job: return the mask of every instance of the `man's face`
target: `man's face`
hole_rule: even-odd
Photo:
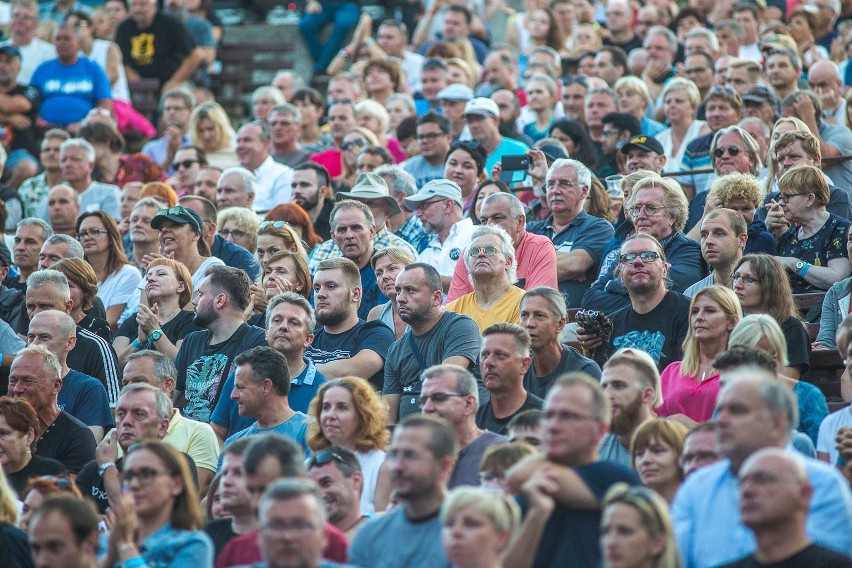
[[[499,118],[490,115],[466,114],[464,118],[467,125],[474,140],[481,142],[492,139],[499,134]]]
[[[791,63],[790,58],[784,54],[771,54],[767,60],[766,67],[766,72],[769,83],[776,89],[788,90],[796,84],[798,78],[799,72]]]
[[[564,166],[550,173],[546,186],[546,195],[548,204],[553,212],[560,213],[579,212],[585,199],[588,195],[589,188],[585,186],[580,186],[576,171],[572,166]]]
[[[298,138],[300,131],[300,125],[295,121],[295,117],[290,114],[279,112],[269,112],[268,119],[271,130],[272,143],[275,145],[287,145]]]
[[[235,374],[234,388],[230,396],[231,399],[237,403],[239,415],[248,417],[257,418],[259,413],[264,406],[264,381],[256,381],[250,365],[238,365]]]
[[[703,36],[694,36],[685,40],[685,52],[687,55],[695,52],[702,51],[712,54],[712,50],[710,49],[709,40]]]
[[[827,110],[836,109],[840,101],[842,95],[841,91],[842,81],[835,71],[833,66],[827,65],[819,65],[810,70],[808,76],[808,82],[810,87],[820,98],[822,104],[822,108]]]
[[[732,131],[724,134],[718,138],[716,146],[717,151],[721,149],[724,151],[721,157],[712,156],[714,168],[719,175],[725,175],[736,172],[741,173],[749,173],[753,164],[751,154],[740,135],[736,132]],[[737,148],[736,155],[732,155],[730,148]]]
[[[627,365],[618,365],[602,370],[601,385],[612,405],[612,420],[611,431],[618,435],[624,435],[630,433],[639,423],[642,406],[650,404],[653,400],[653,389],[644,386],[639,373],[633,368]]]
[[[714,85],[720,87],[726,87],[728,64],[730,60],[730,56],[723,56],[716,60],[714,67]]]
[[[510,442],[515,442],[522,441],[529,444],[538,450],[541,448],[542,442],[542,436],[540,426],[531,427],[518,426],[509,429],[507,436]]]
[[[562,88],[562,98],[563,106],[566,117],[572,120],[584,121],[584,106],[587,88],[579,83],[572,83]]]
[[[85,181],[88,177],[92,169],[93,165],[87,158],[84,152],[83,148],[71,146],[61,152],[60,159],[60,169],[62,177],[69,182],[76,182]]]
[[[706,59],[702,56],[688,56],[685,60],[685,72],[688,79],[692,80],[702,93],[712,88],[714,79],[713,68],[708,64]]]
[[[739,109],[735,109],[727,100],[716,98],[712,98],[706,103],[705,110],[707,122],[712,131],[715,132],[723,128],[736,124],[741,116]]]
[[[278,304],[269,316],[266,331],[266,340],[270,347],[284,354],[290,354],[298,352],[308,346],[312,338],[312,330],[307,327],[307,315],[302,307],[287,302],[283,302]]]
[[[491,54],[486,58],[483,70],[483,77],[484,81],[497,88],[503,88],[510,89],[514,88],[515,84],[514,76],[512,74],[512,68],[506,65],[499,54]]]
[[[129,384],[142,383],[149,384],[153,386],[157,386],[157,375],[155,371],[154,359],[150,357],[140,357],[130,361],[125,365],[122,376],[122,385],[125,386]]]
[[[426,122],[416,127],[417,140],[424,158],[430,161],[442,161],[446,155],[452,140],[452,135],[449,133],[443,133],[437,123],[431,122]]]
[[[440,307],[440,299],[436,300],[437,292],[429,290],[424,277],[422,268],[401,271],[396,280],[395,287],[397,295],[397,301],[400,318],[407,324],[417,324],[426,321],[433,312]]]
[[[380,48],[387,54],[393,56],[402,56],[407,43],[407,38],[405,38],[398,27],[389,25],[384,25],[379,27],[376,41]]]
[[[633,262],[624,263],[620,265],[622,279],[628,291],[647,292],[662,288],[667,269],[661,258],[646,262],[638,256]],[[652,240],[639,238],[625,243],[621,249],[621,254],[638,253],[648,251],[659,252]]]
[[[45,242],[39,254],[38,269],[43,270],[49,268],[53,264],[69,256],[69,245],[65,243],[56,243],[52,244]]]
[[[309,476],[318,486],[318,493],[324,502],[328,522],[336,526],[349,515],[358,502],[360,493],[360,480],[355,477],[361,478],[359,472],[349,478],[345,477],[338,467],[337,460],[333,459],[324,465],[319,465],[310,469]]]
[[[35,225],[23,225],[17,228],[14,239],[13,254],[15,264],[19,267],[29,270],[33,270],[37,267],[38,255],[45,240],[42,228]]]
[[[611,97],[602,93],[595,93],[586,97],[585,104],[585,117],[586,125],[590,128],[599,128],[602,124],[601,122],[604,115],[617,111]]]
[[[129,12],[131,17],[137,22],[138,27],[143,28],[147,28],[152,22],[156,14],[157,8],[157,3],[153,0],[131,0]]]
[[[454,124],[456,124],[463,120],[463,113],[465,105],[465,101],[447,100],[442,99],[440,102],[440,107],[443,115]],[[423,145],[421,141],[420,146],[422,151]]]
[[[373,249],[372,241],[376,234],[375,227],[371,226],[364,212],[354,206],[338,210],[333,221],[333,237],[343,256],[354,261],[359,268],[363,266],[365,257],[368,259]]]
[[[353,107],[349,104],[335,104],[329,110],[328,122],[331,134],[335,140],[342,140],[347,130],[357,125]]]
[[[489,234],[478,237],[472,241],[465,254],[468,255],[468,265],[469,271],[475,282],[490,281],[502,274],[508,273],[509,260],[502,251],[502,241],[497,235]],[[496,250],[494,254],[489,254],[484,250],[488,247],[492,247]],[[474,256],[470,258],[470,253],[477,250],[480,251]]]
[[[665,157],[654,152],[641,149],[637,147],[631,147],[627,153],[626,165],[628,172],[632,172],[644,169],[660,173],[665,163]]]
[[[627,3],[623,2],[611,2],[606,6],[605,14],[607,18],[608,29],[614,32],[619,33],[628,30],[631,24],[632,15],[632,11]]]
[[[165,436],[168,426],[168,420],[162,420],[157,416],[156,405],[156,399],[153,392],[145,391],[136,391],[125,394],[119,398],[115,413],[117,437],[118,443],[125,452],[132,445],[147,440],[159,440]]]
[[[624,74],[624,68],[615,66],[612,60],[612,53],[601,51],[595,57],[594,61],[596,76],[604,80],[609,85],[614,85],[617,80]]]
[[[177,151],[172,163],[177,175],[178,184],[182,187],[192,187],[200,169],[200,164],[198,158],[197,151],[193,148],[185,148]]]
[[[532,350],[535,352],[552,343],[556,340],[565,324],[565,318],[558,319],[553,312],[549,302],[544,298],[539,296],[530,296],[523,299],[520,306],[520,323],[530,334]]]
[[[402,426],[395,429],[391,445],[387,458],[388,464],[391,468],[392,486],[398,498],[404,501],[432,491],[441,481],[441,463],[437,461],[429,449],[429,431],[424,428]]]
[[[238,174],[234,173],[220,177],[216,190],[216,203],[219,210],[229,207],[251,207],[251,195],[245,192],[242,180]]]
[[[309,169],[304,170],[298,170],[294,172],[292,184],[292,201],[299,205],[307,211],[313,211],[320,203],[320,199],[325,197],[326,190],[321,191],[318,185],[317,173]]]
[[[449,11],[445,13],[443,35],[445,40],[453,40],[457,38],[466,38],[469,32],[469,26],[463,14],[462,13]]]
[[[170,97],[163,100],[162,113],[164,123],[167,127],[170,126],[180,129],[182,131],[187,129],[192,109],[188,106],[183,98],[177,97]]]
[[[10,30],[13,34],[25,37],[29,36],[36,30],[38,23],[37,13],[28,6],[17,6],[12,10],[11,19]]]
[[[17,74],[20,70],[20,59],[5,53],[0,53],[0,85],[7,86],[15,85]]]
[[[45,373],[43,357],[35,355],[23,355],[15,358],[11,366],[8,388],[8,396],[14,400],[27,400],[38,413],[51,408],[55,403],[57,395],[61,387],[62,381],[58,377],[52,381]]]
[[[448,85],[447,76],[447,72],[440,69],[426,70],[421,72],[421,92],[424,98],[431,103],[436,100],[438,93]]]
[[[354,101],[357,101],[357,92],[353,84],[350,80],[344,78],[331,80],[328,87],[327,100],[332,101],[347,99]]]
[[[34,563],[39,568],[78,568],[93,565],[97,550],[96,532],[79,542],[68,518],[59,512],[54,511],[43,515],[36,516],[29,528],[29,545]]]
[[[222,172],[211,168],[202,168],[197,174],[195,178],[193,190],[193,195],[205,198],[214,203],[217,203],[217,185]]]
[[[754,86],[749,76],[748,69],[745,67],[728,67],[725,76],[725,86],[735,91],[742,96],[750,89]]]
[[[741,256],[744,245],[739,235],[735,234],[726,217],[719,215],[703,222],[701,228],[701,246],[702,256],[711,267],[725,267],[730,266]]]
[[[360,175],[362,173],[372,173],[378,168],[385,164],[381,155],[371,153],[363,152],[356,157],[356,175]]]
[[[26,294],[26,307],[29,317],[31,318],[38,313],[49,310],[57,310],[70,313],[71,300],[64,301],[63,297],[59,291],[52,285],[46,284],[34,288],[28,287]]]
[[[634,29],[635,34],[642,40],[646,37],[647,33],[650,28],[661,24],[656,6],[650,5],[645,5],[638,11],[636,22]]]
[[[614,156],[617,151],[619,142],[623,141],[624,133],[618,129],[618,127],[612,123],[604,124],[601,131],[601,144],[603,153],[608,156]]]
[[[77,53],[80,47],[80,42],[74,32],[70,27],[64,25],[57,30],[54,38],[54,42],[59,59],[65,61],[72,59]]]
[[[759,32],[759,22],[750,11],[746,10],[742,11],[734,11],[734,18],[740,25],[744,31],[743,43],[747,45],[756,42]]]
[[[59,148],[64,140],[57,138],[47,138],[42,143],[40,151],[40,161],[43,167],[47,170],[55,170],[60,168],[60,152]]]
[[[218,295],[212,288],[209,277],[205,277],[201,284],[194,294],[192,302],[195,307],[196,313],[194,319],[195,324],[200,327],[208,327],[218,320],[218,314],[216,310],[216,299]]]
[[[74,342],[68,337],[63,335],[59,332],[57,319],[50,316],[53,314],[41,314],[35,316],[30,322],[27,337],[27,345],[39,345],[44,347],[49,351],[61,359],[73,348]]]
[[[721,458],[717,450],[717,441],[715,432],[707,431],[697,431],[688,435],[684,442],[684,446],[680,460],[680,463],[686,477],[700,468],[720,460]]]
[[[129,219],[129,232],[131,243],[152,243],[157,241],[159,232],[151,227],[151,222],[158,210],[151,207],[142,206],[132,210]]]
[[[774,444],[773,433],[777,434],[779,426],[782,430],[784,426],[771,412],[759,393],[759,383],[748,381],[742,381],[727,386],[721,390],[716,406],[718,431],[717,436],[718,450],[723,456],[739,460],[743,460],[759,449]]]
[[[303,495],[298,497],[281,500],[272,500],[264,504],[260,537],[260,543],[268,566],[276,568],[295,568],[311,566],[319,566],[327,539],[317,497]]]
[[[48,216],[52,227],[72,227],[75,223],[80,210],[77,200],[77,195],[74,190],[66,186],[60,186],[51,190],[48,196]]]
[[[360,295],[354,290],[350,290],[343,282],[341,269],[317,270],[313,283],[317,323],[324,325],[334,325],[345,320],[351,312],[357,310],[357,301]]]
[[[571,386],[556,386],[550,390],[545,400],[541,422],[543,450],[548,460],[565,465],[570,465],[589,454],[598,444],[606,429],[593,415],[592,395],[586,387],[575,385]]]
[[[269,141],[263,139],[263,133],[261,127],[253,124],[249,124],[242,127],[237,133],[236,150],[237,157],[241,166],[251,171],[255,169],[265,160],[269,153]]]
[[[513,217],[509,210],[508,204],[504,201],[497,201],[494,200],[482,205],[479,216],[481,224],[495,226],[502,228],[509,234],[516,246],[522,237],[525,223],[525,218],[521,216]]]
[[[794,142],[780,149],[776,149],[776,155],[778,171],[778,176],[782,175],[791,168],[800,165],[810,165],[819,167],[819,163],[810,157],[803,148],[800,140],[795,140]]]
[[[671,67],[674,55],[671,51],[666,36],[659,33],[655,33],[647,38],[645,48],[648,53],[648,57],[649,61],[654,61],[665,67]]]
[[[497,333],[483,337],[480,352],[480,363],[483,382],[489,392],[511,392],[521,383],[525,374],[529,367],[531,360],[529,356],[523,356],[518,347],[513,336],[509,334]]]
[[[744,525],[754,530],[764,527],[775,527],[787,522],[793,517],[808,510],[812,491],[807,481],[798,479],[788,459],[775,455],[764,455],[750,462],[739,472],[739,504],[742,521]]]
[[[491,99],[497,104],[500,114],[499,121],[502,123],[508,123],[516,120],[518,114],[518,110],[516,106],[513,93],[506,89],[501,89],[492,94]]]

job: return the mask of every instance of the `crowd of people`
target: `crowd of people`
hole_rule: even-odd
[[[852,4],[838,0],[655,1],[599,0],[430,0],[406,3],[399,19],[379,19],[354,0],[304,2],[299,28],[313,67],[310,78],[285,69],[252,94],[247,117],[230,116],[209,89],[225,27],[207,1],[108,0],[100,7],[69,0],[12,0],[0,58],[0,225],[0,376],[9,386],[0,400],[0,568],[290,567],[581,568],[852,567],[852,90]],[[129,86],[141,78],[157,82],[161,100],[154,117],[134,110]],[[810,367],[834,352],[845,362],[828,381]]]

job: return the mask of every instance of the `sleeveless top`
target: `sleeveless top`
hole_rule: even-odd
[[[382,305],[383,306],[380,314],[378,319],[387,326],[393,331],[395,330],[394,317],[393,319],[392,303],[389,301]]]
[[[115,100],[129,102],[131,99],[125,71],[123,64],[119,61],[118,68],[118,76],[115,82],[111,86],[112,98]],[[88,57],[100,65],[106,73],[109,48],[112,42],[95,38],[91,51]]]
[[[676,154],[672,155],[673,145],[671,127],[656,135],[656,139],[661,143],[667,159],[662,172],[679,172],[687,145],[699,135],[706,122],[701,120],[695,119],[690,125],[680,145]]]

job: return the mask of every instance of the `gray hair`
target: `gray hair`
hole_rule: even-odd
[[[526,214],[523,203],[513,194],[500,191],[489,196],[483,201],[482,206],[488,205],[493,203],[502,202],[506,204],[510,215],[514,218],[522,215],[526,220]]]
[[[324,528],[326,521],[326,515],[325,506],[318,495],[317,490],[317,485],[312,480],[298,477],[289,477],[275,480],[265,490],[259,502],[258,511],[259,520],[261,525],[265,524],[268,507],[275,501],[279,501],[295,499],[305,496],[311,497],[315,502],[315,508],[318,512],[320,523]]]
[[[728,374],[722,390],[726,389],[737,383],[750,382],[757,384],[761,398],[768,408],[771,414],[783,414],[786,418],[786,437],[789,441],[799,424],[799,408],[793,391],[766,370],[750,365],[744,365]]]
[[[58,244],[64,244],[68,246],[68,258],[77,258],[81,259],[84,258],[84,251],[79,241],[68,235],[62,234],[55,234],[46,240],[44,244],[49,244],[53,245]]]
[[[346,199],[336,202],[330,214],[330,218],[332,230],[336,229],[336,215],[341,210],[350,208],[359,209],[365,216],[370,227],[377,228],[376,225],[375,218],[369,206],[360,201],[351,199]]]
[[[134,392],[141,391],[151,392],[154,396],[155,401],[155,409],[159,420],[169,420],[172,418],[173,408],[172,403],[168,395],[162,390],[147,383],[133,383],[123,387],[119,394],[118,400]]]
[[[528,297],[540,297],[546,300],[550,307],[551,312],[556,319],[560,319],[567,318],[567,306],[564,295],[556,289],[545,286],[539,286],[526,291],[520,302],[521,306]]]
[[[562,158],[555,160],[548,170],[545,183],[549,181],[552,175],[555,171],[564,167],[570,167],[574,169],[579,185],[591,188],[592,174],[588,167],[576,160],[568,158]]]
[[[40,356],[43,360],[43,370],[49,376],[50,380],[57,380],[62,378],[62,368],[60,363],[58,357],[42,345],[30,345],[18,351],[12,366],[24,356],[27,355]]]
[[[80,148],[83,152],[88,162],[92,163],[95,162],[96,156],[95,150],[89,142],[82,138],[71,138],[64,141],[60,146],[60,155],[64,154],[68,148]]]
[[[63,300],[67,302],[70,298],[70,288],[68,280],[65,274],[55,269],[46,269],[31,273],[26,282],[27,289],[34,289],[46,285],[54,286],[63,296]]]
[[[316,317],[313,309],[307,299],[297,293],[291,292],[284,292],[276,295],[268,302],[265,314],[265,318],[267,325],[272,313],[277,306],[283,303],[297,306],[303,309],[306,314],[306,325],[309,333],[312,333],[316,325]]]
[[[760,172],[763,166],[760,156],[760,152],[759,145],[752,136],[739,125],[731,125],[731,126],[719,129],[714,135],[709,153],[711,157],[713,156],[719,140],[722,135],[733,132],[740,136],[747,149],[754,161],[754,163],[749,172],[752,176],[757,176]]]
[[[125,367],[130,362],[137,359],[149,358],[154,361],[154,377],[158,385],[162,385],[166,378],[171,378],[177,380],[178,372],[176,367],[173,361],[163,354],[157,351],[151,350],[143,350],[129,355],[125,360]]]
[[[271,107],[268,113],[268,117],[275,113],[292,116],[295,124],[301,125],[302,121],[302,117],[300,109],[294,105],[289,103],[280,103]]]
[[[517,279],[517,264],[513,241],[506,231],[500,227],[484,225],[480,225],[475,228],[470,237],[468,249],[475,239],[483,236],[492,235],[496,235],[501,241],[501,248],[504,255],[511,261],[508,270],[508,275],[510,282],[514,283]],[[471,272],[471,256],[465,251],[464,258],[465,265]],[[473,281],[472,275],[468,276],[472,284]]]
[[[134,211],[139,208],[147,207],[153,209],[159,210],[168,208],[168,205],[164,202],[154,197],[150,196],[146,196],[137,201],[134,205],[131,211]]]
[[[276,73],[271,82],[275,82],[278,78],[286,76],[290,77],[292,81],[292,86],[294,91],[301,89],[305,86],[304,79],[292,71],[287,70],[283,70]]]
[[[225,177],[233,174],[238,176],[242,184],[244,193],[248,194],[251,193],[257,194],[258,185],[256,176],[250,171],[242,167],[238,166],[236,167],[228,168],[221,173],[217,185],[221,184]]]
[[[621,105],[620,97],[618,95],[615,90],[609,87],[596,87],[589,90],[586,95],[585,99],[587,99],[593,95],[602,94],[610,97],[614,107],[618,109]]]
[[[424,382],[429,379],[438,377],[445,374],[452,374],[456,380],[456,387],[459,394],[465,396],[474,396],[477,406],[479,403],[479,391],[477,381],[473,374],[467,369],[457,365],[451,364],[440,364],[428,368],[421,374],[421,381]]]
[[[396,165],[384,165],[377,168],[373,173],[385,179],[388,184],[388,188],[391,195],[403,194],[407,197],[413,195],[417,192],[417,186],[414,177],[402,168]]]
[[[396,101],[401,101],[411,113],[415,112],[416,108],[414,98],[410,94],[406,93],[394,93],[388,97],[385,103],[385,108],[390,103]]]
[[[186,105],[188,110],[192,110],[195,105],[195,98],[192,92],[188,89],[184,87],[178,87],[166,91],[161,97],[161,108],[167,99],[175,98],[176,99],[181,99]]]
[[[643,48],[647,48],[648,43],[650,38],[655,35],[662,35],[666,38],[670,52],[675,56],[677,52],[679,43],[676,34],[664,26],[658,25],[650,28],[643,43]]]
[[[554,71],[561,71],[561,63],[562,59],[559,53],[554,49],[548,46],[544,45],[540,45],[533,48],[530,53],[530,56],[540,53],[548,55],[551,59],[550,63]]]
[[[718,52],[720,48],[718,37],[710,30],[703,27],[691,29],[687,34],[686,40],[697,37],[705,38],[708,42],[708,47],[714,52]]]
[[[37,226],[41,228],[43,235],[43,239],[47,240],[55,234],[49,223],[42,219],[34,217],[27,217],[18,222],[17,228],[24,226]]]

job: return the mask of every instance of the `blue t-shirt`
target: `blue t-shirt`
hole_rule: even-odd
[[[509,138],[504,137],[501,142],[487,158],[485,166],[486,175],[490,176],[493,166],[498,162],[502,161],[503,156],[508,155],[516,155],[525,154],[530,148],[525,144],[519,141]],[[525,172],[514,172],[512,184],[524,180]]]
[[[366,322],[362,320],[348,330],[338,334],[327,333],[324,328],[318,328],[314,334],[314,340],[306,350],[304,355],[317,365],[343,359],[348,359],[353,357],[363,350],[370,350],[378,354],[384,361],[390,346],[396,339],[394,333],[385,325],[377,320]],[[376,374],[367,379],[378,391],[385,382],[383,370],[379,370]]]
[[[50,60],[40,65],[33,74],[30,85],[37,88],[42,97],[40,116],[49,124],[56,124],[64,126],[83,120],[89,111],[97,105],[98,101],[111,98],[111,90],[109,80],[104,71],[97,63],[81,56],[74,65],[63,65],[56,59]]]
[[[63,379],[62,386],[57,398],[59,408],[67,412],[88,426],[102,426],[107,430],[115,426],[110,410],[108,397],[104,386],[99,380],[78,371],[71,369]]]
[[[226,265],[244,270],[252,281],[258,281],[261,273],[261,267],[254,255],[244,248],[231,242],[226,240],[217,234],[215,236],[214,243],[211,249],[211,255],[222,260]]]
[[[225,448],[236,440],[251,436],[273,433],[289,438],[301,446],[306,456],[310,454],[310,449],[307,444],[307,425],[309,421],[309,417],[305,414],[297,411],[293,416],[284,422],[270,428],[260,428],[255,420],[249,427],[237,433],[225,440],[222,448]],[[219,466],[221,466],[222,454],[220,454],[220,458]]]

